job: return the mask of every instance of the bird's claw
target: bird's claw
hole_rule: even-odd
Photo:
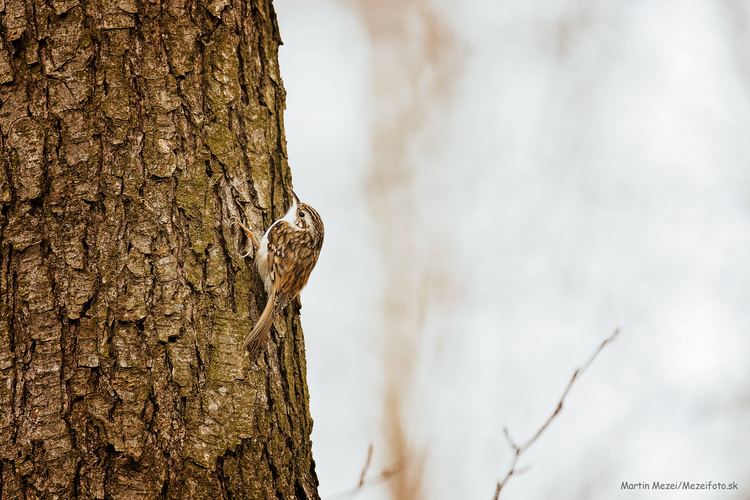
[[[253,252],[255,248],[259,248],[259,244],[256,238],[249,228],[248,228],[241,222],[239,218],[235,216],[236,217],[232,217],[231,221],[233,225],[239,225],[240,227],[245,233],[251,243],[250,248],[245,254],[240,256],[242,259],[248,256]]]

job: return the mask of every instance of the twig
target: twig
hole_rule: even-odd
[[[368,453],[365,465],[361,473],[360,478],[358,485],[360,489],[364,486],[365,482],[365,478],[368,470],[370,466],[373,453],[373,444],[369,444]]]
[[[528,470],[528,466],[522,469],[516,470],[516,465],[521,454],[529,448],[540,436],[545,431],[552,421],[562,410],[564,401],[577,378],[585,371],[603,349],[607,345],[615,340],[619,334],[618,328],[611,336],[604,340],[585,365],[575,371],[560,399],[555,410],[532,438],[520,446],[515,443],[510,436],[507,428],[502,429],[511,449],[515,451],[508,471],[503,479],[497,483],[494,500],[498,500],[501,491],[511,476],[520,474]]]
[[[392,477],[401,472],[400,460],[391,468],[382,470],[380,474],[374,478],[368,480],[366,477],[371,464],[373,453],[373,445],[370,443],[366,462],[360,475],[360,478],[357,486],[350,490],[340,493],[329,498],[329,500],[341,498],[353,497],[362,491],[380,484],[388,480]]]

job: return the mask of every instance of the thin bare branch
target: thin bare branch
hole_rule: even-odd
[[[517,445],[511,438],[507,428],[503,429],[505,437],[514,453],[508,471],[503,479],[497,483],[494,500],[498,500],[501,491],[509,479],[514,475],[518,475],[528,470],[528,466],[522,469],[516,470],[516,466],[521,454],[525,451],[537,440],[563,408],[563,404],[568,394],[574,383],[592,363],[605,346],[614,341],[620,333],[618,328],[611,336],[605,339],[583,367],[575,370],[555,409],[548,419],[539,429],[536,434],[522,445]]]
[[[365,465],[361,473],[360,478],[358,485],[360,489],[364,486],[365,482],[366,475],[371,464],[372,457],[374,448],[373,444],[369,444],[368,453]]]
[[[381,471],[376,477],[368,479],[367,474],[371,465],[374,446],[370,444],[366,461],[360,476],[357,486],[347,491],[329,497],[330,500],[353,497],[362,491],[381,484],[385,482],[402,471],[402,460],[400,460],[392,467]]]
[[[519,446],[513,441],[508,432],[507,428],[506,426],[503,430],[504,435],[509,445],[514,451],[519,449]]]

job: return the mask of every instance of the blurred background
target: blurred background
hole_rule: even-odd
[[[552,413],[572,374],[617,327],[622,331],[575,384],[560,415],[519,462],[530,470],[508,482],[501,499],[750,499],[750,43],[750,0],[647,0],[275,0],[282,39],[280,63],[287,93],[286,131],[295,191],[323,215],[327,243],[302,299],[313,420],[313,447],[323,500],[331,499],[356,487],[372,443],[371,486],[356,494],[360,499],[492,499],[497,481],[505,475],[512,455],[503,435],[504,426],[518,443],[529,439]],[[738,482],[739,491],[622,491],[621,482]],[[400,473],[376,486],[380,472],[395,469]]]

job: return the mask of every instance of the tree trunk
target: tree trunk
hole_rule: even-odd
[[[280,40],[273,7],[265,0],[0,0],[0,326],[0,496],[2,500],[48,498],[317,499],[317,482],[311,450],[305,359],[298,300],[288,307],[259,355],[251,358],[238,347],[264,307],[265,295],[251,260],[238,258],[247,245],[230,222],[237,215],[259,235],[288,207],[291,178],[286,157],[282,115],[285,95],[278,70],[277,51]]]

